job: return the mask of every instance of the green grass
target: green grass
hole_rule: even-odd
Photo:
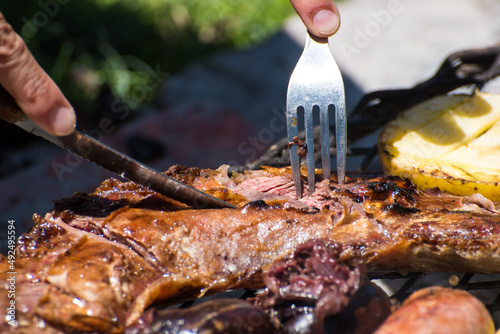
[[[90,120],[99,118],[98,105],[103,92],[110,91],[114,97],[133,108],[150,103],[157,92],[151,73],[160,71],[162,80],[166,73],[174,73],[195,61],[201,60],[213,53],[222,50],[248,47],[262,41],[274,33],[281,27],[283,20],[294,12],[288,0],[92,0],[44,0],[24,2],[5,1],[0,9],[13,27],[25,40],[38,61],[60,86],[63,91],[77,109],[79,116]],[[40,4],[52,4],[45,7]]]

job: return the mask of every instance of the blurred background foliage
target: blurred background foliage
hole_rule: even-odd
[[[158,77],[165,78],[165,73],[172,74],[189,64],[202,59],[217,51],[248,47],[265,39],[279,30],[283,22],[294,11],[287,0],[66,0],[36,0],[32,1],[2,1],[0,8],[7,20],[24,39],[39,62],[58,84],[77,110],[79,121],[91,122],[101,117],[99,108],[109,108],[110,98],[120,101],[132,109],[151,103],[159,87]]]

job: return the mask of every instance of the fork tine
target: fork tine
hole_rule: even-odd
[[[336,152],[337,172],[338,184],[343,184],[345,180],[346,160],[347,147],[346,128],[347,124],[345,106],[345,99],[344,92],[342,86],[342,90],[338,90],[338,94],[340,95],[337,100],[338,102],[335,106],[336,128]]]
[[[298,148],[298,144],[293,144],[295,145],[290,145],[290,157],[293,177],[297,198],[300,199],[302,194],[301,187],[301,182],[299,160]],[[294,138],[298,137],[298,126],[297,111],[296,107],[292,106],[287,106],[286,118],[287,120],[287,130],[288,140],[289,144],[294,142]]]
[[[314,149],[314,145],[313,122],[313,107],[306,104],[302,107],[304,107],[304,115],[305,137],[307,153],[307,174],[309,189],[309,193],[313,194],[315,190],[315,172]]]
[[[326,106],[326,108],[320,108],[320,135],[321,151],[322,161],[323,179],[330,179],[331,171],[331,165],[329,147],[329,118],[330,106]]]

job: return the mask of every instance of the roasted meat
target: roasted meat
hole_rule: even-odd
[[[364,265],[370,273],[424,271],[453,271],[487,273],[500,273],[500,216],[494,203],[478,195],[464,197],[447,195],[436,191],[418,191],[405,179],[370,175],[351,175],[344,185],[318,178],[317,191],[312,195],[305,193],[301,202],[294,198],[292,179],[290,169],[268,169],[228,177],[225,168],[216,171],[173,167],[167,174],[240,207],[236,209],[192,209],[132,183],[124,183],[113,179],[105,181],[93,194],[78,194],[57,202],[54,210],[43,217],[35,216],[33,230],[19,239],[16,251],[17,291],[17,330],[42,331],[41,327],[65,331],[94,331],[118,333],[137,322],[148,306],[159,301],[169,304],[234,288],[260,288],[267,273],[273,264],[286,258],[300,245],[311,240],[324,239],[336,243],[340,260],[349,266]],[[6,282],[8,269],[7,259],[1,258],[1,282]],[[0,291],[0,308],[5,309],[8,303],[6,291]],[[13,330],[7,324],[4,330]]]
[[[328,241],[318,240],[312,240],[299,246],[291,257],[272,266],[265,280],[266,289],[255,297],[255,303],[268,314],[281,332],[285,334],[307,334],[311,333],[320,334],[335,333],[368,334],[373,333],[391,312],[391,303],[386,293],[369,281],[361,267],[350,268],[338,261],[338,247]]]
[[[247,300],[238,299],[218,298],[201,301],[193,306],[163,309],[149,308],[135,326],[127,327],[126,334],[194,333],[253,334],[324,334],[329,333],[372,334],[390,313],[393,306],[385,292],[370,282],[361,267],[350,268],[338,261],[338,248],[332,243],[325,240],[311,240],[298,248],[289,258],[273,265],[265,279],[266,288]]]
[[[399,307],[374,334],[491,334],[495,333],[495,329],[493,319],[484,305],[476,298],[466,291],[440,287],[429,287],[415,292]]]

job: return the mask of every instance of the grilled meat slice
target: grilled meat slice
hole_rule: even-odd
[[[364,264],[370,272],[452,271],[494,273],[500,272],[500,217],[494,204],[480,196],[463,197],[447,195],[434,191],[423,192],[414,189],[410,183],[400,178],[353,176],[343,186],[324,180],[318,183],[318,191],[304,198],[313,208],[288,196],[292,173],[287,169],[271,169],[228,177],[224,170],[208,171],[175,167],[169,173],[202,190],[241,206],[237,209],[219,209],[195,210],[131,183],[108,180],[91,195],[80,194],[58,202],[55,210],[44,217],[35,219],[35,225],[30,233],[20,238],[17,250],[20,291],[37,290],[35,297],[19,301],[19,305],[26,304],[23,325],[36,327],[40,319],[62,330],[121,332],[124,327],[136,323],[148,305],[160,301],[172,303],[234,288],[257,288],[263,286],[263,278],[274,263],[287,257],[300,245],[310,240],[325,239],[338,244],[340,261],[352,266]],[[0,268],[7,269],[7,261],[3,257]],[[0,291],[1,300],[8,294]]]

